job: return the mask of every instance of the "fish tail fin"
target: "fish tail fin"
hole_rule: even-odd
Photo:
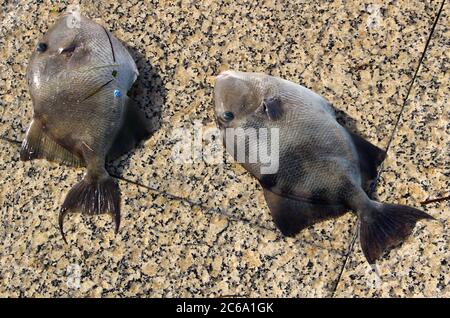
[[[79,182],[69,191],[61,208],[59,216],[59,225],[61,234],[65,242],[67,243],[63,227],[64,218],[68,213],[81,212],[82,214],[95,215],[107,213],[112,215],[115,225],[115,233],[118,232],[120,224],[120,190],[118,185],[112,177],[106,174],[96,178],[90,177],[89,171],[80,182]]]
[[[393,204],[383,204],[375,201],[371,201],[367,208],[360,212],[360,224],[359,233],[361,248],[369,264],[374,264],[377,259],[388,249],[400,243],[410,235],[415,226],[416,222],[422,219],[435,219],[427,213],[415,208],[403,205]]]

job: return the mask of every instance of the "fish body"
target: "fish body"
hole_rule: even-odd
[[[120,189],[105,169],[105,159],[115,157],[131,149],[137,141],[147,135],[143,117],[128,98],[127,93],[139,74],[133,59],[125,47],[108,31],[102,26],[83,16],[70,13],[62,16],[39,41],[29,63],[26,76],[33,105],[33,117],[21,150],[21,160],[28,160],[44,158],[49,160],[77,166],[85,166],[87,170],[83,179],[70,190],[61,209],[59,221],[64,241],[63,223],[64,217],[67,213],[79,211],[85,214],[109,213],[114,217],[117,232],[120,222]],[[130,125],[130,118],[135,122]]]
[[[386,156],[384,151],[349,131],[337,122],[333,107],[321,96],[302,86],[283,79],[263,74],[227,71],[222,73],[216,78],[215,91],[215,111],[226,149],[236,157],[237,149],[245,149],[244,160],[240,162],[260,183],[263,188],[266,201],[277,226],[286,235],[294,235],[307,226],[331,217],[336,217],[351,209],[358,214],[360,223],[360,238],[363,251],[369,263],[373,264],[385,250],[402,240],[412,231],[417,220],[431,217],[424,212],[407,206],[380,203],[369,198],[370,188],[377,176],[377,169]],[[264,163],[251,152],[261,152],[261,147],[274,149],[272,143],[276,143],[278,168],[275,172],[263,173]],[[236,138],[236,129],[241,129],[246,132],[245,138]],[[267,138],[262,138],[261,131],[265,131]]]

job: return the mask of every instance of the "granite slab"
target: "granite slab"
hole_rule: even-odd
[[[57,220],[59,209],[68,190],[82,176],[83,170],[62,166],[42,160],[27,162],[18,161],[19,145],[0,140],[1,159],[0,163],[1,179],[0,190],[2,253],[0,257],[0,295],[18,297],[114,297],[121,296],[178,297],[266,295],[280,296],[325,295],[330,291],[343,258],[339,252],[288,238],[280,238],[275,231],[254,226],[226,216],[204,213],[201,208],[151,193],[145,188],[120,180],[122,220],[120,232],[114,235],[111,219],[108,215],[89,217],[74,214],[67,217],[65,224],[66,233],[69,244],[64,243],[60,235]],[[303,278],[294,284],[290,280],[294,276]]]
[[[450,77],[448,71],[450,64],[450,33],[449,6],[446,4],[437,26],[404,112],[398,130],[395,134],[385,168],[381,175],[379,190],[380,201],[396,202],[421,208],[434,217],[437,221],[422,221],[418,223],[411,237],[398,248],[393,250],[380,260],[378,265],[381,279],[369,268],[363,258],[358,244],[347,263],[335,295],[341,297],[450,297],[449,265],[450,261],[450,201],[436,202],[421,206],[420,202],[450,196],[450,115],[449,106],[450,98],[449,87]]]
[[[123,227],[115,237],[107,215],[92,219],[74,215],[68,218],[66,227],[71,248],[62,243],[57,227],[57,213],[67,191],[82,175],[83,169],[70,169],[46,162],[19,163],[17,142],[22,140],[32,115],[32,107],[24,79],[28,59],[39,37],[59,16],[65,3],[21,1],[21,7],[2,3],[0,39],[0,144],[2,148],[0,202],[5,222],[15,229],[5,233],[9,243],[3,243],[1,296],[214,296],[230,294],[260,296],[331,296],[356,229],[356,218],[351,214],[313,226],[293,238],[283,238],[273,225],[259,185],[219,147],[223,161],[212,163],[201,157],[193,157],[191,162],[176,163],[173,151],[181,140],[177,132],[194,134],[196,127],[215,128],[212,94],[215,75],[226,69],[267,72],[300,83],[322,94],[347,115],[341,114],[341,122],[381,147],[386,146],[440,4],[435,1],[268,1],[263,3],[224,1],[128,1],[124,3],[105,1],[81,1],[81,12],[104,25],[129,47],[141,74],[131,95],[152,121],[154,134],[134,151],[111,163],[108,169],[119,178],[122,192]],[[80,287],[72,288],[79,278]]]

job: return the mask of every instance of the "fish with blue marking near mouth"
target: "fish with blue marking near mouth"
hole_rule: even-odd
[[[45,34],[39,41],[29,63],[26,76],[33,105],[33,117],[20,152],[21,160],[45,159],[75,166],[86,166],[86,172],[82,180],[69,191],[62,206],[59,217],[60,232],[66,242],[63,227],[64,218],[68,213],[77,212],[90,215],[106,213],[111,214],[115,222],[115,231],[118,231],[120,223],[120,190],[116,182],[105,169],[105,160],[115,158],[133,148],[137,142],[149,135],[149,129],[144,115],[132,102],[127,93],[138,76],[138,70],[128,50],[104,27],[76,12],[71,12],[63,15]]]
[[[308,226],[326,219],[339,216],[349,210],[358,214],[360,243],[367,261],[372,265],[388,249],[394,246],[409,236],[418,220],[434,218],[421,210],[403,205],[377,202],[370,197],[370,189],[377,176],[377,169],[387,155],[384,151],[343,127],[336,120],[334,109],[324,98],[304,87],[283,79],[263,74],[232,71],[224,71],[216,79],[214,93],[216,118],[227,150],[236,158],[240,155],[244,160],[239,161],[247,171],[259,181],[263,189],[265,198],[275,223],[284,235],[293,236]],[[261,152],[261,146],[277,150],[277,171],[263,171],[264,165],[260,158],[251,152]],[[244,138],[237,138],[236,129],[244,133]],[[267,138],[259,138],[262,130]],[[239,154],[238,148],[245,153]]]

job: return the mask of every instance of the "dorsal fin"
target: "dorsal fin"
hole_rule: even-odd
[[[135,147],[141,140],[146,139],[150,136],[152,129],[151,130],[150,120],[147,119],[143,113],[129,97],[124,97],[128,100],[126,102],[125,117],[122,126],[119,131],[110,150],[109,151],[107,157],[108,160],[112,160],[126,153]]]
[[[363,189],[368,193],[370,191],[370,187],[372,183],[376,178],[378,173],[378,168],[385,158],[386,156],[386,152],[378,147],[369,142],[363,138],[349,131],[348,132],[356,148],[359,158],[360,171],[361,171]]]
[[[61,146],[48,135],[43,130],[38,120],[33,119],[27,131],[26,137],[22,143],[20,154],[20,160],[25,161],[36,159],[40,159],[44,158],[50,161],[54,161],[73,166],[83,166],[84,164],[83,160],[78,157]]]

